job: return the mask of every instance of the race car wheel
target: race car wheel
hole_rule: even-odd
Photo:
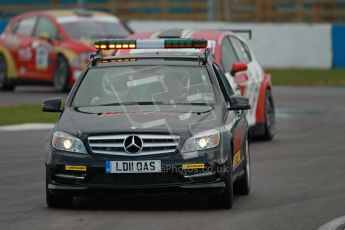
[[[272,91],[268,89],[266,92],[265,101],[265,115],[264,132],[265,130],[263,137],[266,140],[272,140],[275,134],[275,110],[273,101],[273,97],[271,92]]]
[[[7,70],[6,61],[3,55],[0,54],[0,90],[9,90],[9,91],[14,89],[15,88],[15,84],[14,84],[10,81],[8,79],[6,75],[7,75]]]
[[[249,142],[247,138],[245,145],[245,150],[244,148],[245,154],[245,163],[243,167],[244,174],[240,179],[235,182],[234,187],[235,194],[246,195],[247,195],[250,193],[251,183],[251,174],[250,157],[250,153]]]
[[[73,197],[71,196],[61,196],[53,194],[48,191],[47,186],[46,189],[46,202],[48,207],[51,208],[68,208],[72,206],[73,204]]]
[[[63,55],[58,55],[57,57],[55,69],[54,74],[54,85],[57,91],[64,92],[68,90],[69,71],[69,66],[68,62],[65,57],[61,56]]]
[[[212,195],[208,197],[208,204],[210,208],[221,209],[231,209],[233,205],[233,193],[234,195],[233,186],[232,169],[232,165],[229,159],[229,161],[227,164],[228,170],[227,168],[226,182],[226,186],[225,190],[221,193],[220,194]]]

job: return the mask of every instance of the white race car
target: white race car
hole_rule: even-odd
[[[252,51],[249,47],[244,39],[230,31],[202,30],[192,30],[173,29],[160,31],[137,33],[133,34],[128,38],[133,39],[152,39],[175,38],[190,38],[192,39],[203,38],[208,40],[208,48],[213,55],[217,63],[223,70],[236,94],[249,98],[251,109],[247,113],[247,118],[250,128],[251,137],[258,139],[272,140],[275,134],[275,111],[274,102],[271,89],[272,89],[271,76],[265,72],[256,59]],[[167,49],[163,50],[155,49],[150,50],[129,49],[116,51],[118,55],[122,55],[130,53],[176,52],[185,53],[197,52],[201,51],[194,49],[183,49],[179,50],[175,49],[171,50]],[[247,31],[238,31],[242,33]]]

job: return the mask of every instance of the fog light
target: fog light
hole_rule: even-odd
[[[68,140],[64,140],[63,145],[65,149],[70,149],[72,145],[72,142],[71,141],[67,139]]]

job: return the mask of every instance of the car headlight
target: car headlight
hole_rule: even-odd
[[[186,140],[186,141],[181,151],[182,152],[191,152],[208,149],[216,147],[219,144],[220,140],[220,132],[217,130],[210,130],[203,132],[196,135]]]
[[[71,64],[74,68],[78,68],[82,69],[90,60],[90,56],[88,55],[91,55],[87,52],[83,52],[83,53],[78,54],[73,60]]]
[[[78,138],[74,136],[64,132],[59,131],[55,131],[52,138],[52,145],[55,149],[65,151],[71,152],[80,153],[86,154],[87,152],[85,147],[82,141]]]

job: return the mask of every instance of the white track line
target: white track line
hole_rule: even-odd
[[[345,216],[344,216],[337,218],[321,226],[318,230],[337,230],[344,229],[345,221]],[[341,227],[343,228],[340,228]]]
[[[54,126],[54,124],[48,123],[24,123],[26,124],[12,125],[4,126],[0,126],[0,131],[22,131],[39,130],[48,130],[53,128]]]

